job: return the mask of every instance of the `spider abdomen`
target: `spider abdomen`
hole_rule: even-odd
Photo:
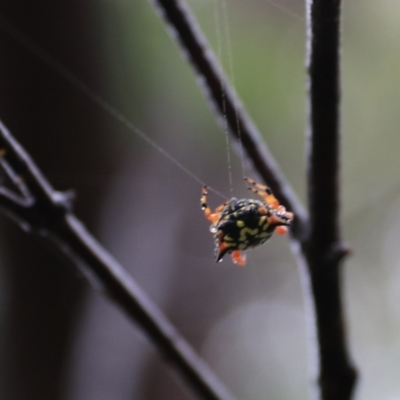
[[[221,261],[223,257],[226,253],[231,253],[233,262],[243,266],[246,262],[246,258],[243,254],[243,250],[256,247],[264,243],[271,237],[274,232],[281,234],[286,234],[291,223],[294,217],[293,213],[287,212],[284,206],[280,205],[269,187],[259,184],[249,178],[244,178],[250,186],[249,190],[259,195],[264,201],[249,199],[241,199],[231,198],[216,208],[214,213],[207,204],[207,186],[203,187],[200,201],[201,207],[206,217],[212,224],[209,230],[214,234],[216,261]]]
[[[217,244],[224,243],[227,249],[222,253],[218,254],[218,259],[221,259],[226,252],[230,252],[234,250],[244,250],[255,247],[267,241],[272,236],[275,226],[270,223],[268,217],[271,213],[269,205],[261,201],[249,199],[244,199],[238,200],[233,197],[221,212],[221,217],[214,227],[215,237]]]

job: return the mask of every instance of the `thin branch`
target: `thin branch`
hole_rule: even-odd
[[[38,201],[51,202],[53,190],[48,182],[43,176],[32,161],[30,156],[24,151],[20,145],[11,135],[0,120],[0,157],[1,164],[14,184],[20,189],[22,195],[28,197],[30,193]]]
[[[0,161],[7,166],[5,170],[22,192],[29,191],[29,198],[23,198],[4,188],[0,188],[0,208],[25,228],[36,232],[46,239],[50,239],[73,263],[85,267],[100,282],[102,287],[113,300],[130,318],[136,322],[171,364],[183,377],[199,397],[209,400],[233,400],[233,397],[204,362],[199,357],[161,312],[117,261],[93,238],[71,211],[70,196],[56,191],[50,185],[27,153],[0,121]]]
[[[159,11],[172,32],[172,37],[176,39],[182,50],[187,57],[197,74],[200,85],[205,92],[219,120],[223,123],[226,117],[230,132],[236,140],[240,140],[249,160],[263,179],[272,189],[277,197],[296,217],[292,232],[293,236],[298,239],[303,236],[307,217],[305,211],[261,137],[255,125],[245,111],[241,103],[228,83],[210,47],[187,6],[179,0],[150,0]]]
[[[309,237],[305,246],[315,306],[320,361],[319,382],[322,400],[347,400],[351,398],[356,379],[356,372],[350,359],[346,343],[345,324],[341,299],[341,286],[340,271],[341,261],[348,252],[347,247],[341,242],[339,214],[340,190],[339,180],[340,162],[340,111],[340,22],[341,0],[307,0],[308,52],[307,56],[309,95],[308,158],[308,187],[310,226]]]
[[[12,219],[19,225],[23,225],[25,218],[21,218],[25,213],[31,203],[29,199],[24,198],[5,187],[0,187],[0,207],[3,212]],[[24,227],[27,228],[27,226]]]

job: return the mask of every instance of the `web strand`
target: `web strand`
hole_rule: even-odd
[[[305,22],[305,18],[302,16],[295,13],[281,5],[272,0],[265,0],[265,1],[281,11],[292,17],[304,22]]]
[[[231,147],[230,143],[228,121],[227,117],[226,94],[226,90],[224,86],[224,82],[221,80],[220,84],[221,90],[222,113],[223,115],[223,128],[225,136],[226,155],[227,159],[228,169],[229,185],[230,189],[231,197],[233,197],[233,176],[232,172],[231,151]],[[217,58],[222,66],[222,37],[220,27],[221,20],[218,0],[213,1],[214,10],[215,28],[217,47]],[[222,14],[224,11],[222,8]]]
[[[178,168],[195,181],[205,187],[206,183],[169,153],[161,146],[135,125],[126,117],[108,102],[94,91],[87,85],[35,42],[29,38],[21,31],[8,21],[0,14],[0,28],[14,39],[18,43],[24,47],[33,54],[51,69],[56,72],[77,89],[84,94],[107,113],[161,154]],[[208,185],[208,190],[225,199],[228,197]]]
[[[226,0],[214,0],[214,13],[216,22],[217,44],[217,49],[218,57],[221,62],[221,34],[219,24],[222,20],[222,23],[226,40],[226,44],[228,64],[228,75],[233,88],[236,89],[232,52],[231,37],[228,10]],[[241,163],[242,175],[243,179],[247,176],[242,138],[242,134],[238,116],[237,103],[234,104],[235,122],[236,126],[235,127],[239,143],[239,156]],[[228,165],[231,183],[232,181],[232,171],[230,157],[230,148],[228,134],[228,126],[226,110],[225,90],[221,81],[222,95],[222,105],[225,125],[224,127],[227,138],[226,142],[227,144]],[[299,20],[304,21],[304,18],[272,0],[265,0],[270,4],[276,8],[290,16]],[[219,16],[218,5],[219,1],[221,5],[221,12],[222,18]],[[231,184],[231,193],[232,191],[232,182]]]
[[[227,45],[227,49],[228,65],[229,69],[228,73],[233,87],[236,92],[235,79],[232,54],[231,37],[229,19],[228,10],[226,0],[220,0],[222,8],[223,22],[226,37]],[[243,147],[242,138],[237,107],[237,105],[235,102],[234,107],[236,130],[238,136],[239,146],[239,155],[241,163],[242,175],[243,179],[247,176],[245,164],[244,151]]]

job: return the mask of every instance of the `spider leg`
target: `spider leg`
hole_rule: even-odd
[[[228,202],[229,201],[227,201],[218,207],[216,209],[214,213],[212,211],[210,207],[208,206],[207,201],[207,195],[208,193],[207,186],[204,186],[202,190],[202,194],[200,202],[201,202],[201,207],[204,212],[205,216],[210,222],[214,223],[218,221],[222,210]]]
[[[216,208],[214,214],[220,214],[225,207],[229,202],[229,200],[226,200],[225,202]]]
[[[284,235],[288,233],[288,229],[287,226],[279,226],[275,228],[275,232],[281,235]]]
[[[247,177],[246,177],[243,179],[251,185],[256,187],[269,194],[272,194],[272,192],[270,188],[268,186],[258,183],[252,179]]]
[[[253,179],[245,177],[245,181],[250,185],[248,188],[249,190],[263,198],[265,202],[275,209],[279,209],[280,212],[285,212],[285,207],[281,206],[279,202],[273,194],[270,188],[269,187],[255,182]]]
[[[244,254],[239,250],[233,250],[231,254],[232,261],[236,264],[243,266],[246,264],[246,255]]]

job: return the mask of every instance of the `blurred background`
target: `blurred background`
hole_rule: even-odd
[[[309,346],[299,273],[285,237],[273,237],[268,244],[248,253],[247,267],[234,266],[228,257],[218,266],[214,262],[212,234],[199,206],[201,185],[98,106],[4,30],[6,19],[114,106],[198,178],[230,197],[225,137],[203,97],[191,71],[151,4],[145,0],[30,1],[3,0],[0,5],[0,118],[27,149],[57,190],[76,189],[76,214],[130,273],[239,399],[309,399]],[[400,342],[400,166],[399,148],[400,58],[400,4],[393,1],[354,0],[344,4],[343,37],[343,172],[343,235],[355,251],[344,268],[344,292],[351,352],[361,374],[356,400],[399,400]],[[0,398],[8,400],[183,400],[195,398],[163,360],[144,336],[116,307],[92,287],[75,267],[68,264],[43,243],[1,216],[0,248]],[[189,4],[249,112],[300,198],[305,201],[305,29],[303,1],[295,0],[189,0]],[[243,184],[239,158],[232,152],[233,191],[236,197],[249,196]],[[211,192],[209,202],[214,208],[224,200]],[[220,11],[226,4],[228,25]],[[229,51],[234,73],[232,78]]]

